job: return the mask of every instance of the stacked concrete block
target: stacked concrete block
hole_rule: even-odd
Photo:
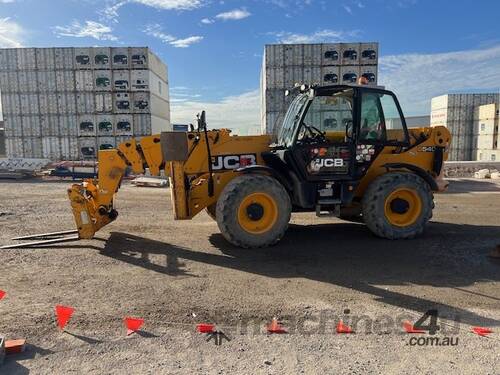
[[[98,150],[113,147],[125,138],[146,136],[170,129],[170,114],[167,66],[146,47],[89,47],[85,48],[36,48],[0,49],[0,88],[5,126],[6,153],[8,157],[39,158],[48,158],[52,160],[82,160],[95,158]]]

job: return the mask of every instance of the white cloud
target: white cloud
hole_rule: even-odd
[[[60,36],[65,36],[81,38],[86,38],[84,37],[93,38],[99,40],[106,40],[115,41],[119,39],[112,34],[112,30],[110,27],[94,21],[85,20],[85,24],[81,24],[80,22],[75,20],[71,25],[67,26],[57,26],[53,28],[55,33]]]
[[[151,7],[160,10],[191,10],[199,8],[205,4],[206,0],[113,0],[100,12],[106,19],[110,19],[116,21],[118,17],[118,12],[121,7],[127,4],[134,3],[139,4]]]
[[[227,128],[231,129],[237,133],[244,135],[249,133],[254,134],[258,133],[260,129],[260,95],[258,90],[254,90],[239,95],[227,97],[217,102],[190,101],[177,101],[171,103],[171,108],[172,122],[181,124],[194,123],[195,115],[203,110],[207,111],[207,121],[209,128]]]
[[[203,18],[201,21],[201,23],[206,24],[211,24],[215,22],[215,21],[209,18]]]
[[[26,33],[26,31],[19,24],[7,17],[8,18],[0,18],[0,48],[15,48],[22,47],[23,43],[23,39]]]
[[[160,39],[163,43],[171,45],[176,48],[186,48],[193,44],[197,43],[203,40],[203,36],[192,36],[185,38],[181,39],[169,34],[163,32],[161,26],[158,24],[151,24],[147,25],[144,31],[146,34],[154,37]]]
[[[343,41],[347,38],[352,38],[356,37],[360,32],[356,30],[350,31],[338,31],[325,29],[323,30],[319,30],[313,33],[309,34],[304,34],[287,32],[283,32],[285,31],[269,33],[275,36],[280,43],[289,44],[321,43],[334,43]]]
[[[198,43],[203,40],[203,36],[193,36],[182,39],[178,39],[169,43],[176,48],[186,48],[190,46],[192,44]]]
[[[353,12],[350,6],[346,5],[343,5],[344,10],[348,13],[352,15],[353,13]]]
[[[230,11],[221,13],[214,16],[218,19],[223,20],[240,20],[248,17],[252,14],[245,9],[235,9]]]
[[[496,93],[500,84],[500,45],[491,48],[431,54],[408,54],[384,56],[380,58],[380,73],[378,82],[396,93],[406,114],[428,114],[430,110],[430,101],[432,97],[455,91],[488,90]]]
[[[16,0],[0,0],[0,3],[12,3]]]

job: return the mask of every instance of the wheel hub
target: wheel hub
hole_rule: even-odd
[[[413,225],[419,218],[422,212],[422,201],[417,191],[410,188],[402,187],[395,190],[388,195],[385,201],[384,210],[386,220],[392,225],[399,227],[407,227]]]
[[[409,211],[410,205],[406,200],[400,198],[396,198],[390,202],[390,207],[392,211],[398,214],[403,214]]]
[[[264,209],[262,205],[258,203],[252,203],[246,208],[247,216],[253,221],[257,221],[261,219],[264,215]]]

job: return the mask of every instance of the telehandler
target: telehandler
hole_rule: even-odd
[[[380,87],[357,85],[296,87],[289,94],[294,97],[275,136],[233,136],[228,129],[208,130],[204,112],[198,117],[198,128],[188,132],[167,132],[121,143],[116,149],[98,151],[98,178],[72,185],[68,192],[77,228],[78,239],[91,239],[100,228],[118,218],[112,202],[128,167],[136,174],[144,173],[147,167],[153,176],[164,170],[169,175],[175,220],[190,219],[205,209],[216,222],[223,236],[232,244],[245,248],[265,247],[275,244],[284,236],[292,212],[316,212],[317,216],[331,215],[350,220],[363,221],[376,236],[389,239],[408,239],[421,234],[432,215],[434,192],[442,191],[447,187],[443,179],[443,162],[447,159],[451,133],[444,127],[421,127],[408,129],[396,95]]]

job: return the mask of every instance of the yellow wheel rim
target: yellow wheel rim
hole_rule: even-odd
[[[384,208],[386,218],[391,225],[402,227],[406,227],[415,223],[419,217],[422,211],[422,203],[417,191],[407,188],[401,188],[394,191],[386,198]]]
[[[238,221],[241,228],[250,233],[255,234],[265,233],[273,227],[278,218],[278,207],[274,199],[268,194],[259,192],[251,194],[244,198],[238,209]]]

